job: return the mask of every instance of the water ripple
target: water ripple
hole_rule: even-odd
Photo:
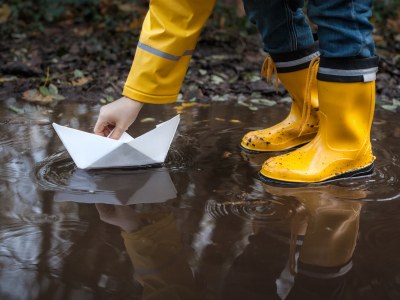
[[[71,252],[72,242],[72,237],[83,235],[87,229],[88,223],[74,220],[67,220],[61,221],[61,217],[56,220],[52,219],[53,228],[50,232],[40,227],[42,220],[40,222],[34,221],[30,223],[18,222],[3,224],[0,233],[0,267],[9,271],[21,269],[36,269],[38,264],[42,262],[52,262],[54,268]],[[46,241],[52,241],[50,244]]]
[[[0,157],[1,167],[0,180],[11,182],[15,182],[22,178],[27,178],[29,174],[30,170],[30,164],[27,159],[22,156],[20,152],[13,148],[6,145],[0,145]]]
[[[221,203],[214,200],[209,200],[206,205],[205,209],[207,213],[216,219],[224,216],[233,215],[248,221],[264,223],[277,223],[286,222],[295,214],[296,210],[291,201],[283,202],[285,201],[265,200],[239,201],[230,201]]]
[[[76,167],[74,163],[66,151],[56,153],[50,156],[40,163],[36,168],[36,177],[39,187],[45,190],[64,190],[69,180],[76,169]]]
[[[397,216],[393,216],[386,219],[375,220],[369,224],[362,236],[365,242],[370,248],[379,250],[379,253],[383,255],[394,254],[390,257],[396,257],[399,259],[398,253],[400,253],[400,245],[399,241],[400,233],[400,220]]]
[[[351,188],[364,189],[369,191],[368,196],[362,201],[386,201],[395,200],[400,198],[400,167],[398,154],[394,153],[382,145],[378,145],[373,149],[377,158],[375,162],[375,168],[374,172],[371,176],[356,178],[349,180],[343,180],[337,181],[336,185]]]

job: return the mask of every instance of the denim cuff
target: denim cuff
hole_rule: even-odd
[[[319,56],[318,46],[318,42],[315,42],[309,47],[302,49],[296,51],[276,54],[270,54],[274,62],[279,73],[284,73],[296,71],[307,68],[311,60],[315,57]]]
[[[348,58],[327,58],[321,57],[321,58],[317,75],[317,79],[322,81],[337,82],[368,82],[376,80],[376,74],[378,70],[379,58],[378,56],[374,56],[369,58],[358,58],[354,57]]]

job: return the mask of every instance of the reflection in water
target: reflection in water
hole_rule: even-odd
[[[134,278],[142,286],[143,299],[198,299],[199,294],[196,289],[194,276],[188,262],[188,252],[183,246],[175,215],[169,207],[156,204],[176,197],[176,191],[167,171],[162,169],[146,169],[137,171],[115,170],[86,172],[82,170],[76,170],[67,186],[71,192],[55,192],[55,201],[70,201],[86,203],[94,203],[102,221],[119,227],[126,250],[131,260],[134,271]],[[150,210],[143,205],[127,206],[132,203],[153,204]],[[93,189],[95,193],[81,193],[89,189]],[[123,191],[115,190],[115,187],[123,187]],[[79,193],[72,193],[78,189]]]
[[[172,299],[200,299],[198,291],[196,290],[195,279],[192,271],[189,266],[187,252],[184,248],[182,242],[181,237],[174,214],[169,210],[156,209],[149,212],[144,212],[129,206],[118,206],[102,204],[96,204],[101,220],[107,223],[120,227],[122,231],[122,236],[127,251],[134,267],[134,277],[141,285],[143,289],[143,299],[155,299],[159,300]]]
[[[55,192],[54,201],[71,201],[83,203],[97,203],[120,204],[128,205],[136,203],[163,202],[176,197],[176,190],[171,180],[168,170],[164,168],[147,168],[149,169],[131,170],[118,169],[104,170],[94,170],[88,171],[76,169],[61,191]]]
[[[290,202],[290,198],[294,198],[298,201],[298,205],[290,205],[294,211],[289,223],[279,228],[271,226],[271,221],[255,222],[253,226],[254,233],[249,238],[249,242],[242,254],[237,257],[227,277],[224,299],[230,299],[239,295],[244,297],[253,291],[260,294],[253,295],[255,299],[266,297],[284,299],[340,299],[346,275],[352,268],[352,258],[356,244],[359,227],[359,218],[362,205],[357,199],[364,199],[368,193],[363,190],[350,190],[346,188],[331,185],[301,188],[283,188],[264,185],[266,192],[275,197],[280,197]],[[274,263],[265,258],[274,254]],[[287,240],[280,238],[286,236]]]
[[[0,129],[0,299],[72,299],[136,299],[170,293],[208,300],[265,299],[400,299],[400,245],[399,241],[400,183],[399,145],[400,125],[398,118],[378,110],[376,120],[382,122],[373,127],[373,147],[377,156],[375,173],[370,177],[336,182],[332,184],[283,189],[262,185],[255,176],[265,158],[261,155],[256,158],[242,157],[236,145],[244,133],[262,124],[273,124],[286,114],[285,107],[252,111],[246,107],[229,103],[190,107],[184,110],[178,134],[163,169],[83,171],[77,169],[49,125],[52,121],[90,132],[100,107],[61,101],[52,109],[28,104],[23,118],[11,115],[1,100],[0,122],[6,120]],[[146,106],[142,113],[164,120],[177,114],[172,106]],[[155,126],[138,120],[133,129],[137,136]],[[33,111],[41,111],[50,122],[40,125],[34,121]],[[170,176],[176,189],[170,185]],[[123,203],[135,203],[127,207]]]

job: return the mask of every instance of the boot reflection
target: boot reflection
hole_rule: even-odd
[[[352,258],[357,239],[360,213],[362,205],[360,200],[366,197],[367,192],[363,190],[352,190],[332,185],[286,188],[264,185],[266,192],[270,194],[264,201],[236,204],[244,206],[255,205],[252,211],[262,211],[266,209],[270,212],[265,218],[251,217],[253,233],[249,238],[245,249],[234,261],[224,281],[223,300],[244,299],[340,299],[352,266]]]
[[[297,188],[286,188],[264,185],[265,190],[272,195],[282,197],[293,197],[301,203],[292,224],[291,259],[291,272],[296,274],[295,284],[289,294],[289,298],[308,297],[308,299],[337,297],[345,283],[345,279],[352,267],[352,257],[355,249],[359,227],[359,221],[362,205],[359,200],[366,197],[368,191],[362,190],[352,190],[348,188],[331,185],[301,187]],[[304,235],[301,247],[296,247],[296,237]]]
[[[187,254],[182,244],[181,237],[174,214],[166,208],[159,206],[159,210],[143,211],[131,206],[122,206],[103,204],[95,204],[101,220],[107,223],[120,227],[122,231],[121,235],[124,241],[125,246],[134,267],[135,279],[142,285],[143,291],[143,299],[149,300],[182,299],[198,299],[198,294],[196,290],[194,277],[187,260]]]

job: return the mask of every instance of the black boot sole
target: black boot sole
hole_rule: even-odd
[[[374,165],[372,162],[372,164],[361,169],[356,170],[344,173],[330,178],[320,182],[293,182],[274,179],[267,177],[263,175],[259,172],[258,175],[260,180],[265,183],[272,185],[282,186],[287,187],[297,187],[307,185],[315,185],[328,183],[339,180],[344,179],[355,178],[359,177],[372,175],[374,170]]]
[[[307,144],[308,144],[308,142],[306,143],[295,146],[294,147],[282,150],[264,151],[259,151],[248,149],[243,146],[240,144],[238,145],[241,150],[249,154],[263,154],[277,152],[275,153],[287,151],[291,151],[301,147]]]

